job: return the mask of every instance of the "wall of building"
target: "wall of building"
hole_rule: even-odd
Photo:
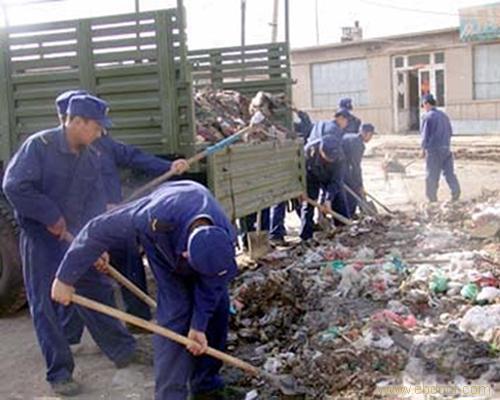
[[[386,117],[391,111],[391,75],[390,71],[391,59],[390,55],[373,56],[369,45],[359,45],[352,44],[333,49],[322,49],[304,53],[292,53],[292,76],[296,82],[293,87],[293,97],[295,105],[299,108],[307,111],[314,120],[323,120],[332,118],[335,108],[313,108],[312,102],[311,73],[312,64],[316,63],[359,58],[367,58],[368,64],[368,89],[369,105],[359,107],[355,106],[355,114],[364,121],[369,121],[376,125],[381,132],[393,132],[392,119]]]
[[[446,111],[449,115],[456,133],[461,134],[485,134],[500,133],[500,99],[496,100],[475,100],[474,95],[474,44],[464,44],[463,46],[446,50],[446,94],[447,102]],[[492,66],[492,68],[499,68],[499,66]]]
[[[354,108],[356,113],[363,121],[369,121],[375,124],[381,133],[394,133],[398,130],[395,125],[396,120],[395,116],[392,61],[394,56],[399,55],[439,51],[445,51],[445,85],[446,111],[450,117],[455,130],[458,134],[481,133],[500,133],[500,100],[474,100],[474,44],[460,42],[458,29],[442,30],[444,31],[407,35],[377,40],[368,40],[356,43],[342,44],[300,50],[292,50],[292,76],[296,82],[293,88],[294,103],[297,107],[306,111],[316,120],[330,119],[336,108],[314,108],[312,103],[311,74],[312,64],[366,57],[368,65],[368,89],[369,105]]]

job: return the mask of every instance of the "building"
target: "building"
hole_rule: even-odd
[[[296,106],[310,113],[313,119],[331,119],[340,97],[352,97],[357,114],[363,121],[374,123],[380,133],[410,133],[419,129],[421,113],[419,101],[423,94],[430,92],[436,96],[438,103],[450,116],[456,133],[500,133],[500,38],[469,42],[464,41],[464,26],[455,28],[415,33],[381,38],[340,43],[292,50],[292,75],[295,81],[293,96]]]

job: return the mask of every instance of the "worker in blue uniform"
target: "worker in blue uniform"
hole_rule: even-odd
[[[450,149],[452,131],[452,127],[448,116],[442,111],[437,109],[435,99],[432,94],[426,94],[422,100],[422,105],[425,111],[423,118],[421,131],[422,141],[422,154],[426,161],[426,194],[429,202],[436,202],[440,176],[442,172],[451,191],[452,201],[456,201],[460,198],[461,190],[457,177],[454,171],[454,164],[453,155]]]
[[[159,176],[172,168],[179,174],[183,173],[190,167],[186,160],[182,159],[171,162],[146,153],[135,147],[113,139],[107,130],[102,136],[91,144],[98,151],[101,161],[101,171],[107,198],[106,208],[111,209],[123,201],[120,177],[120,168],[128,168],[141,171],[152,177]],[[141,255],[134,243],[124,243],[118,248],[110,250],[110,261],[125,276],[143,291],[147,293],[146,277]],[[122,287],[121,291],[127,312],[147,320],[151,320],[151,313],[149,307],[126,288]],[[63,324],[67,333],[70,344],[79,343],[83,329],[83,324],[76,314],[69,308],[64,311],[66,314]],[[60,123],[64,124],[70,99],[75,95],[88,94],[86,90],[70,90],[59,95],[55,101]]]
[[[283,202],[270,208],[270,226],[269,237],[271,245],[275,247],[278,246],[285,246],[289,244],[284,240],[287,233],[285,225],[285,221],[287,205],[287,202]],[[303,139],[306,145],[313,127],[312,121],[307,113],[301,110],[293,109],[294,113],[294,130],[298,137]],[[296,199],[292,199],[292,206],[296,211],[300,217],[300,204]]]
[[[294,123],[294,131],[297,133],[298,137],[303,139],[305,144],[307,143],[313,127],[313,124],[308,113],[303,111],[294,109]]]
[[[342,98],[339,102],[338,107],[341,109],[345,109],[349,111],[348,123],[345,129],[346,134],[347,133],[358,133],[361,125],[361,120],[352,113],[353,109],[352,99],[350,98]]]
[[[346,131],[351,114],[347,109],[341,108],[336,111],[334,117],[334,121],[318,121],[313,124],[309,137],[308,141],[315,141],[325,135],[335,135],[341,138]]]
[[[336,111],[333,121],[319,121],[314,124],[310,135],[308,144],[313,142],[317,142],[322,136],[329,135],[333,135],[337,137],[340,143],[346,131],[344,130],[347,128],[349,119],[351,115],[347,109],[341,108]],[[345,172],[345,165],[343,157],[339,157],[333,164],[331,169],[335,171],[335,180],[337,184],[338,191],[331,204],[333,210],[342,215],[350,219],[350,215],[348,212],[346,196],[343,180]],[[324,203],[327,195],[325,190],[321,189],[319,201],[322,205]]]
[[[343,136],[342,143],[343,151],[345,155],[346,171],[344,180],[346,185],[355,192],[362,198],[365,198],[361,163],[365,150],[365,144],[371,141],[375,132],[375,128],[372,124],[368,123],[366,124],[362,124],[359,134],[348,133]],[[358,204],[356,198],[349,193],[346,193],[349,211],[352,217],[356,210]]]
[[[58,315],[58,305],[50,300],[50,288],[58,266],[68,246],[67,241],[81,229],[88,220],[97,215],[105,208],[106,201],[98,155],[89,145],[101,135],[102,130],[111,126],[107,113],[107,103],[92,96],[85,95],[72,97],[68,110],[68,118],[64,125],[34,134],[25,141],[9,163],[3,181],[3,190],[14,209],[20,228],[20,250],[22,259],[25,287],[37,337],[47,368],[46,378],[57,394],[70,396],[79,393],[80,387],[72,378],[74,361]],[[124,367],[136,358],[135,341],[122,324],[112,318],[78,307],[78,311],[93,338],[104,353],[119,367]],[[109,279],[94,268],[89,268],[78,284],[78,292],[106,304],[114,305],[112,289]]]
[[[343,169],[339,169],[339,165],[344,164],[344,156],[342,148],[342,138],[337,135],[326,135],[314,141],[309,141],[305,148],[307,180],[307,195],[310,199],[317,200],[319,196],[320,188],[324,191],[326,195],[324,207],[327,211],[333,209],[333,203],[337,202],[337,209],[341,210],[344,216],[349,217],[347,206],[347,202],[343,188]],[[303,202],[301,213],[301,228],[300,237],[304,242],[312,238],[314,227],[313,219],[314,215],[314,208],[306,202]]]
[[[187,347],[191,354],[182,346],[160,336],[154,336],[156,400],[187,400],[190,391],[193,399],[201,398],[223,399],[223,383],[219,374],[221,362],[203,355],[208,345],[224,351],[228,328],[229,303],[227,286],[237,273],[234,250],[236,234],[222,207],[205,187],[191,181],[177,181],[164,184],[147,196],[110,211],[89,222],[75,239],[62,261],[52,288],[52,299],[68,305],[74,288],[99,256],[120,242],[134,237],[144,249],[158,285],[158,300],[157,319],[159,324],[195,341],[196,345]]]

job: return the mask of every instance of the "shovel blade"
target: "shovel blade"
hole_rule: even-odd
[[[268,237],[268,233],[264,231],[258,232],[249,232],[247,235],[248,242],[249,256],[252,260],[256,260],[266,255],[269,251],[270,247]]]

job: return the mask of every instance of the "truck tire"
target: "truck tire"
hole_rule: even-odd
[[[18,232],[17,225],[10,207],[4,198],[0,198],[0,317],[13,314],[26,304],[26,296],[24,288],[21,258],[20,258],[18,242]]]

